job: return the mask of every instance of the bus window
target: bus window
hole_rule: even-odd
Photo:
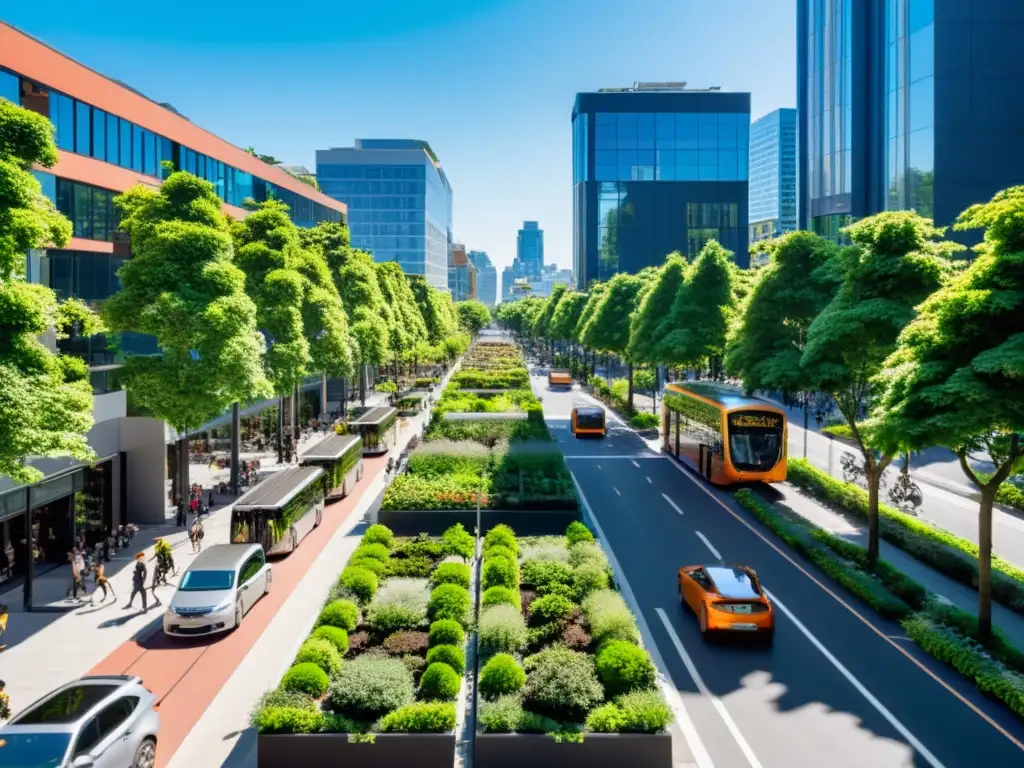
[[[579,409],[577,413],[576,425],[578,429],[604,429],[604,413],[595,409]]]
[[[735,469],[739,471],[765,471],[775,466],[782,457],[782,420],[778,415],[754,411],[730,413],[728,419],[728,435],[730,458]]]

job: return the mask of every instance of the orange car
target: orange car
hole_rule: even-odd
[[[688,606],[697,614],[702,635],[705,639],[712,633],[749,633],[758,636],[768,644],[772,643],[775,629],[773,609],[754,571],[744,566],[697,565],[680,568],[678,572],[678,585],[681,604]]]

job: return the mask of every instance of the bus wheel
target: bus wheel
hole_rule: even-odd
[[[235,630],[239,629],[242,623],[243,615],[241,601],[240,600],[236,601],[234,619],[234,628]]]
[[[293,527],[291,530],[291,550],[293,551],[297,549],[298,544],[298,540],[297,533]]]
[[[272,571],[268,570],[266,575],[264,596],[269,595],[271,589],[272,579]]]
[[[316,513],[315,520],[315,527],[319,526],[321,524],[322,520],[322,511],[318,509]]]

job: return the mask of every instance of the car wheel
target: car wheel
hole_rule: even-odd
[[[264,596],[268,595],[270,593],[272,581],[272,572],[268,570],[266,577]]]
[[[315,520],[315,527],[317,527],[321,524],[322,520],[322,511],[318,509],[316,513]]]
[[[236,603],[234,618],[234,630],[240,628],[243,618],[243,614],[241,602],[239,599]]]
[[[130,768],[152,768],[155,764],[156,740],[147,736],[137,748]]]

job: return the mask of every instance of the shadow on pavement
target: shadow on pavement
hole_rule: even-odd
[[[237,736],[237,740],[231,752],[222,764],[222,768],[255,768],[257,764],[257,736],[255,728],[248,728],[240,733],[231,733],[224,736],[225,741]]]

